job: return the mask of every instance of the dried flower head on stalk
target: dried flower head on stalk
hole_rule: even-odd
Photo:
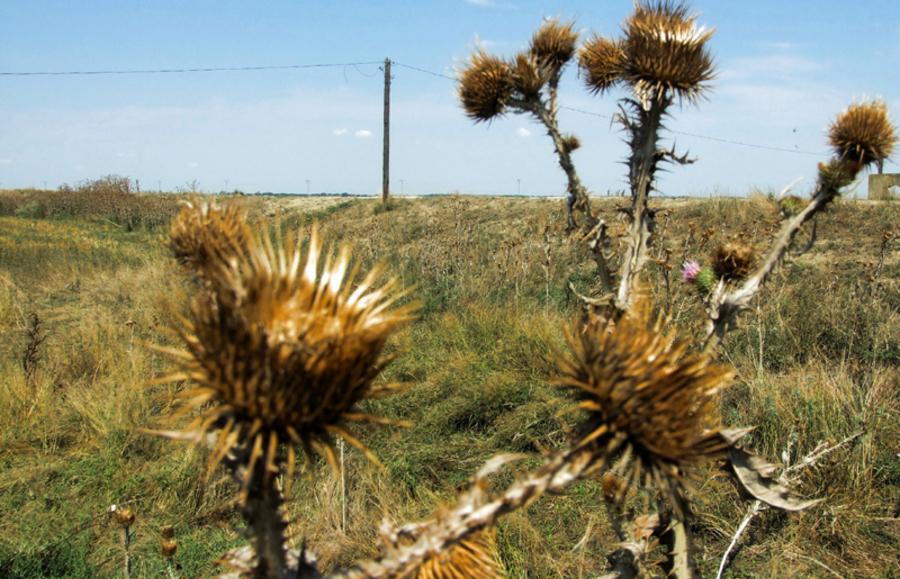
[[[324,252],[315,229],[304,252],[290,235],[283,244],[266,234],[255,235],[244,223],[236,234],[246,239],[246,253],[213,261],[205,267],[211,290],[199,293],[179,331],[186,351],[171,353],[180,363],[181,371],[166,378],[190,379],[197,385],[187,393],[183,413],[200,407],[204,410],[177,437],[204,440],[208,432],[218,432],[209,463],[209,472],[233,449],[243,448],[247,457],[242,498],[246,500],[246,486],[259,460],[268,476],[279,472],[281,445],[285,445],[288,481],[295,465],[295,447],[300,446],[308,456],[317,451],[335,468],[337,464],[331,440],[338,435],[374,461],[374,456],[347,430],[347,422],[391,423],[386,419],[359,412],[358,402],[393,391],[394,385],[374,386],[373,381],[389,359],[382,354],[388,335],[411,316],[411,307],[392,307],[402,294],[391,281],[377,286],[377,269],[356,284],[356,269],[350,270],[348,248],[343,248],[337,256]]]
[[[579,402],[577,407],[588,413],[576,445],[594,448],[602,461],[618,455],[618,461],[612,472],[628,481],[623,490],[641,484],[654,487],[668,499],[679,516],[684,514],[683,493],[685,471],[687,467],[724,457],[730,443],[719,433],[716,394],[731,378],[733,372],[703,354],[688,352],[689,344],[666,332],[663,318],[652,314],[650,301],[643,296],[616,322],[593,319],[580,331],[568,334],[571,357],[561,357],[559,362],[560,374],[557,384],[572,391]]]
[[[756,255],[754,249],[746,244],[736,241],[729,241],[718,246],[712,256],[712,267],[717,277],[729,281],[738,281],[746,278],[752,272],[756,259]]]
[[[852,104],[840,114],[831,126],[829,132],[829,141],[838,160],[857,162],[864,166],[882,161],[892,154],[896,140],[895,129],[888,116],[886,104],[881,99],[868,102],[864,101]]]
[[[478,51],[472,56],[468,67],[460,73],[458,91],[463,107],[470,118],[477,122],[487,121],[503,114],[512,93],[512,72],[509,64],[497,57],[490,55],[483,51]]]
[[[556,18],[545,20],[532,37],[529,52],[536,60],[539,67],[548,71],[551,76],[560,72],[563,66],[571,60],[575,53],[578,34],[574,29],[574,22],[562,23]]]
[[[187,202],[173,219],[170,228],[170,249],[179,262],[202,275],[203,270],[215,260],[241,251],[246,245],[245,227],[246,214],[238,205],[230,204],[223,208],[216,205],[195,200]]]
[[[579,60],[589,89],[602,93],[621,81],[630,85],[643,102],[673,96],[689,101],[695,101],[702,96],[714,75],[714,63],[706,45],[715,30],[696,26],[696,16],[691,14],[685,5],[664,0],[636,2],[635,10],[623,24],[624,39],[616,40],[595,36],[582,47]]]

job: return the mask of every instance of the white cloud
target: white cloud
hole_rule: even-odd
[[[364,139],[370,138],[372,136],[372,132],[368,130],[365,129],[361,129],[354,132],[354,136],[357,138]]]
[[[341,136],[345,135],[348,131],[348,129],[344,128],[337,128],[332,131],[333,135],[337,136]]]
[[[521,127],[517,129],[516,133],[519,137],[526,138],[531,136],[531,133],[527,128]]]

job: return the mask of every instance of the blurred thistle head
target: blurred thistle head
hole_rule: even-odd
[[[621,41],[609,39],[595,34],[591,39],[586,42],[579,51],[579,65],[584,73],[587,86],[593,93],[602,93],[608,90],[623,79],[626,71],[626,55]]]
[[[360,401],[393,391],[396,386],[374,386],[373,381],[389,360],[382,354],[388,336],[411,317],[411,307],[393,307],[402,294],[392,281],[379,286],[377,269],[359,281],[345,246],[337,256],[324,251],[315,228],[305,250],[289,236],[285,242],[266,233],[255,235],[245,227],[247,237],[246,252],[226,259],[215,260],[207,267],[211,291],[198,292],[188,316],[178,330],[186,350],[171,352],[181,369],[162,380],[190,379],[196,386],[181,396],[188,399],[181,413],[202,407],[201,413],[183,431],[169,436],[201,441],[216,433],[207,475],[231,451],[243,461],[245,476],[242,499],[246,500],[247,484],[257,466],[268,476],[280,471],[282,445],[286,450],[288,481],[293,472],[297,446],[308,455],[318,451],[336,468],[332,439],[339,436],[374,460],[374,456],[348,431],[348,422],[390,423],[385,419],[363,413],[356,408]]]
[[[782,214],[786,217],[793,217],[797,215],[808,205],[808,201],[796,195],[787,195],[779,201],[779,208]]]
[[[733,376],[729,368],[717,364],[704,353],[689,351],[689,344],[666,331],[664,319],[652,314],[649,300],[642,296],[617,322],[594,319],[583,328],[568,335],[571,356],[559,358],[560,375],[556,383],[570,391],[578,401],[577,407],[587,413],[575,445],[593,449],[599,462],[617,460],[611,472],[627,481],[621,493],[638,484],[653,486],[670,501],[677,514],[683,514],[684,476],[688,467],[723,457],[730,444],[718,431],[717,394]]]
[[[668,95],[692,102],[700,98],[707,89],[715,74],[713,61],[705,43],[714,35],[714,30],[696,26],[696,16],[690,13],[686,5],[668,0],[639,0],[632,15],[624,23],[625,36],[623,45],[627,66],[625,78],[642,100],[661,99]]]
[[[530,52],[540,68],[545,69],[552,75],[558,74],[564,65],[568,63],[575,54],[578,34],[574,29],[574,22],[561,23],[558,18],[546,19],[532,37],[530,45]]]
[[[501,59],[480,50],[472,56],[467,67],[460,73],[458,83],[458,94],[467,115],[477,122],[487,121],[502,115],[505,111],[513,90],[512,73],[510,65]]]
[[[547,80],[546,76],[542,68],[539,67],[534,56],[530,54],[521,53],[516,55],[510,66],[511,70],[511,80],[514,90],[522,95],[526,100],[538,97],[542,88]]]
[[[703,295],[710,294],[717,286],[719,279],[712,267],[708,266],[701,267],[694,280],[694,284],[699,292]]]
[[[245,228],[246,216],[243,210],[231,203],[222,208],[217,205],[196,200],[187,202],[173,219],[170,226],[170,248],[173,254],[180,263],[195,270],[200,274],[211,261],[239,252],[246,242]]]
[[[488,579],[499,579],[506,576],[499,560],[498,550],[496,540],[496,532],[492,527],[474,533],[449,549],[426,560],[420,567],[413,577],[417,579],[454,579],[466,577],[473,577]]]
[[[563,145],[567,153],[570,153],[578,149],[581,145],[580,141],[577,136],[571,134],[563,136],[562,141]]]
[[[695,260],[691,260],[683,263],[682,268],[682,281],[685,283],[694,283],[701,270],[701,266],[699,262]]]
[[[829,141],[838,160],[857,162],[863,167],[885,160],[891,155],[897,140],[896,131],[889,118],[886,104],[881,100],[855,102],[842,112],[832,124],[829,131]]]
[[[750,275],[755,263],[756,256],[752,247],[737,241],[729,241],[718,246],[712,255],[712,266],[717,277],[729,281],[736,281],[744,279]]]

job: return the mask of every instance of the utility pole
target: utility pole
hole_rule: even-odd
[[[391,60],[385,57],[384,64],[384,100],[383,119],[384,123],[383,130],[383,168],[382,197],[383,203],[387,203],[389,195],[389,164],[390,142],[390,97],[391,75]]]

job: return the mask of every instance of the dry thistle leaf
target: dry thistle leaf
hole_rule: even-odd
[[[594,93],[603,93],[622,80],[626,70],[626,57],[621,41],[612,40],[601,36],[595,35],[583,45],[579,52],[579,65],[584,72],[586,85]]]
[[[852,104],[840,114],[830,127],[829,141],[838,159],[860,163],[864,167],[884,160],[891,155],[897,140],[895,129],[889,119],[886,105],[881,99],[868,102],[861,102]]]
[[[375,458],[346,428],[348,422],[393,423],[389,420],[359,412],[355,407],[361,400],[390,392],[395,386],[374,387],[372,382],[389,360],[382,354],[388,335],[411,317],[411,307],[392,308],[402,294],[392,281],[377,286],[377,269],[357,283],[356,269],[350,270],[348,248],[343,248],[337,256],[327,254],[321,265],[322,246],[315,229],[305,251],[290,238],[283,244],[265,234],[255,235],[245,227],[247,251],[224,260],[217,252],[204,268],[212,290],[199,292],[182,327],[178,329],[186,351],[170,353],[180,365],[180,371],[169,377],[190,378],[197,386],[182,395],[187,399],[181,414],[200,408],[204,410],[177,437],[205,441],[207,433],[216,433],[207,475],[232,449],[241,448],[245,457],[242,499],[246,499],[246,485],[258,461],[269,477],[278,471],[281,447],[285,444],[288,482],[295,468],[295,446],[300,446],[308,456],[318,451],[337,469],[332,437],[340,436],[375,462]]]
[[[696,26],[696,16],[690,14],[686,5],[665,0],[637,1],[634,13],[624,23],[625,39],[623,44],[627,65],[626,78],[643,101],[661,97],[668,93],[688,101],[695,101],[703,95],[710,80],[714,78],[714,64],[705,43],[714,35],[714,30]]]
[[[744,279],[752,273],[756,258],[753,248],[743,243],[735,241],[730,241],[718,246],[712,257],[712,267],[717,277],[729,281],[736,281]]]
[[[562,24],[557,18],[545,20],[533,36],[530,45],[530,52],[535,58],[539,67],[547,69],[550,74],[557,74],[565,64],[569,62],[575,53],[578,34],[574,29],[574,22]]]
[[[473,534],[448,550],[425,561],[413,577],[417,579],[459,579],[464,578],[499,579],[506,576],[499,558],[496,540],[496,531],[492,527]]]
[[[583,331],[572,331],[567,335],[572,356],[559,359],[560,376],[555,382],[572,392],[578,401],[577,407],[587,414],[575,443],[579,446],[594,448],[598,461],[608,461],[618,456],[613,472],[624,479],[628,489],[640,483],[654,487],[669,499],[679,517],[684,511],[682,496],[686,467],[724,457],[732,443],[719,433],[716,394],[732,377],[731,369],[716,363],[705,354],[689,352],[688,343],[667,332],[662,318],[652,315],[649,300],[641,296],[618,322],[591,320]]]
[[[503,114],[513,89],[512,72],[509,65],[501,59],[488,54],[483,51],[478,51],[471,58],[469,66],[460,73],[458,91],[459,97],[468,116],[477,122],[490,120]]]

